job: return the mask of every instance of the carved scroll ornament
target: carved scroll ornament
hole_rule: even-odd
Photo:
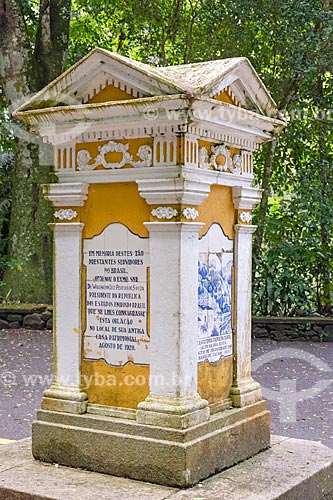
[[[147,145],[140,146],[136,155],[140,158],[140,161],[134,161],[132,155],[128,152],[129,144],[124,144],[113,141],[109,141],[108,143],[98,147],[99,153],[95,159],[94,163],[90,163],[92,159],[90,152],[87,150],[80,150],[77,154],[77,159],[78,169],[82,171],[87,170],[94,170],[97,166],[102,166],[106,169],[118,169],[124,167],[127,163],[134,167],[150,167],[152,164],[152,148]],[[109,153],[121,153],[122,157],[120,161],[116,162],[108,162],[105,155]]]
[[[230,151],[228,147],[224,145],[219,145],[215,146],[211,146],[211,152],[210,157],[206,147],[203,146],[199,148],[199,168],[208,169],[213,166],[214,170],[225,172],[228,170],[233,174],[237,174],[241,173],[242,165],[241,154],[234,154],[232,158]],[[217,163],[217,158],[219,155],[224,156],[225,160],[224,165]]]

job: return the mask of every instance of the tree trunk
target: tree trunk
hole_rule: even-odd
[[[67,58],[69,35],[69,29],[71,5],[71,1],[67,0],[40,0],[40,13],[39,22],[36,35],[35,54],[35,59],[38,67],[37,82],[40,89],[56,78],[64,70]]]
[[[272,169],[277,142],[278,141],[274,140],[265,145],[266,151],[266,155],[265,159],[262,183],[261,187],[263,191],[260,205],[259,209],[258,220],[258,226],[257,230],[255,234],[253,251],[254,249],[254,255],[258,256],[260,252],[264,238],[265,224],[268,205],[268,201],[270,193],[270,182]],[[255,260],[254,263],[255,266]]]
[[[39,158],[39,146],[28,142],[23,139],[17,139],[14,174],[15,186],[13,192],[8,254],[11,259],[15,259],[21,267],[15,266],[6,271],[4,281],[12,299],[30,302],[52,303],[52,234],[47,224],[52,220],[52,210],[45,200],[41,190],[41,184],[49,182],[49,167],[40,165]],[[22,267],[22,271],[18,270]]]
[[[51,165],[41,165],[39,161],[44,148],[41,140],[34,139],[24,128],[18,130],[16,141],[16,155],[13,173],[13,187],[8,256],[11,261],[21,266],[12,266],[5,271],[4,281],[12,299],[30,302],[52,302],[52,239],[48,224],[52,219],[52,211],[44,199],[41,190],[41,185],[50,181],[49,176]],[[35,51],[32,51],[25,24],[21,0],[0,0],[0,77],[8,106],[12,111],[32,93],[36,92],[56,77],[64,70],[67,54],[71,0],[40,0],[40,13],[36,36]]]

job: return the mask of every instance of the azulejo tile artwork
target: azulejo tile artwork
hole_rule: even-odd
[[[198,320],[199,324],[198,357],[199,362],[207,360],[211,362],[217,361],[222,357],[232,356],[232,288],[233,242],[226,237],[218,224],[213,224],[206,235],[199,241],[199,252],[198,271],[199,275],[198,292]]]

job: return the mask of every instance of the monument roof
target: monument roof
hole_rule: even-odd
[[[15,114],[24,119],[21,113],[48,108],[63,107],[91,103],[92,98],[111,83],[125,92],[129,99],[138,98],[161,97],[184,94],[196,98],[214,98],[226,90],[233,101],[230,103],[272,118],[281,118],[274,101],[263,83],[249,61],[242,57],[166,67],[154,67],[97,47],[17,109]],[[108,102],[104,99],[92,102]]]

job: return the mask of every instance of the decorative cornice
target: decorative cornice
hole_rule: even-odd
[[[175,209],[171,207],[159,207],[152,210],[151,213],[153,216],[159,219],[172,219],[172,218],[177,216],[178,215],[178,211]]]
[[[77,217],[77,215],[78,215],[76,211],[71,209],[60,209],[54,213],[54,217],[59,219],[62,220],[71,220]]]
[[[194,207],[187,207],[182,210],[182,214],[184,217],[185,218],[189,220],[194,220],[198,217],[199,213]]]
[[[98,183],[138,182],[136,184],[142,183],[143,188],[151,182],[158,181],[178,182],[183,179],[184,180],[209,185],[221,185],[233,187],[236,186],[246,186],[251,187],[253,183],[253,176],[248,176],[235,174],[231,175],[227,172],[222,172],[211,170],[207,170],[179,165],[169,166],[143,167],[138,169],[128,168],[111,170],[103,169],[91,171],[69,171],[64,170],[56,172],[58,178],[60,183],[70,183],[81,182],[91,184]],[[178,200],[174,201],[157,199],[157,201],[150,203],[157,205],[161,203],[166,204],[180,203]],[[194,204],[190,201],[182,204],[191,205]]]
[[[88,194],[88,189],[89,183],[77,182],[75,183],[66,183],[48,184],[43,186],[43,190],[45,198],[49,200],[54,207],[63,206],[83,206]]]

